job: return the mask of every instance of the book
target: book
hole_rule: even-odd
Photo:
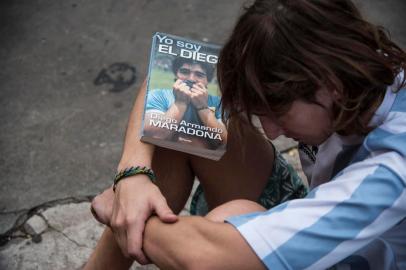
[[[215,160],[219,160],[226,150],[227,131],[221,116],[221,97],[216,77],[216,68],[220,46],[203,42],[188,39],[168,34],[156,32],[153,37],[147,81],[147,89],[143,117],[143,123],[141,133],[141,141],[167,148]]]

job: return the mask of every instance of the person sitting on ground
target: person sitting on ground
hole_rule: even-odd
[[[406,53],[389,38],[383,29],[366,21],[351,0],[256,0],[240,17],[231,36],[220,53],[218,75],[222,97],[222,108],[236,125],[251,126],[252,135],[258,127],[252,119],[259,118],[262,128],[271,140],[282,134],[299,140],[302,165],[309,180],[311,190],[306,197],[288,201],[267,210],[253,200],[236,200],[219,205],[205,217],[179,217],[172,225],[161,221],[163,212],[157,211],[158,217],[150,217],[146,224],[143,239],[143,250],[153,263],[164,269],[358,269],[385,270],[406,269],[406,89],[404,71],[406,67]],[[127,255],[138,259],[140,254],[133,241],[125,241],[125,231],[118,230],[127,220],[121,218],[118,223],[116,210],[111,211],[112,201],[105,196],[96,212],[110,220],[117,243],[111,231],[104,232],[88,265],[118,265],[124,270]],[[237,185],[236,189],[247,192],[251,187]],[[249,178],[248,182],[255,184],[258,178]],[[135,178],[122,183],[136,183]],[[222,192],[222,186],[215,191]]]

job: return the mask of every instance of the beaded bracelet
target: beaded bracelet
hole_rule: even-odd
[[[122,170],[118,173],[116,175],[114,179],[113,188],[113,190],[114,192],[118,183],[118,182],[125,178],[139,174],[144,174],[148,176],[153,183],[155,182],[156,178],[155,174],[152,169],[149,168],[145,166],[144,167],[138,166],[135,167],[132,167]]]

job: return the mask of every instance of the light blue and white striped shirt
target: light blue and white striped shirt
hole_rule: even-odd
[[[385,270],[406,269],[406,88],[395,93],[391,91],[397,87],[395,83],[392,87],[388,87],[385,97],[370,123],[377,127],[365,137],[333,135],[319,147],[314,161],[310,162],[302,154],[304,170],[311,182],[312,190],[306,198],[289,201],[265,212],[248,214],[229,218],[228,222],[235,226],[258,256],[268,268],[273,270],[286,269],[318,269]]]

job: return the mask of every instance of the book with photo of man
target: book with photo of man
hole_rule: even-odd
[[[157,33],[153,36],[147,84],[141,140],[159,146],[188,153],[207,158],[217,160],[225,153],[227,137],[227,132],[221,116],[220,94],[216,78],[216,67],[220,47],[215,45],[162,33]]]

